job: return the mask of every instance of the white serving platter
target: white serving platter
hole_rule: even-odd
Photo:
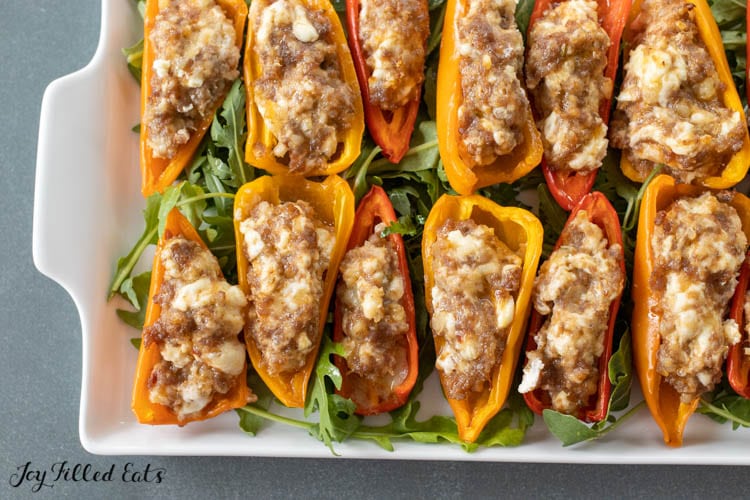
[[[102,29],[96,54],[86,68],[52,82],[45,92],[40,121],[33,227],[33,251],[35,264],[41,272],[61,284],[74,299],[82,321],[83,363],[79,426],[81,444],[90,452],[98,454],[200,455],[333,457],[329,450],[303,430],[279,424],[269,424],[255,437],[246,436],[238,427],[238,417],[232,411],[210,421],[193,423],[183,428],[139,425],[130,409],[130,396],[137,352],[128,341],[138,333],[120,321],[114,311],[125,304],[118,299],[107,303],[107,291],[117,258],[128,251],[144,227],[141,213],[145,205],[139,191],[138,136],[129,129],[139,121],[139,87],[128,72],[121,50],[141,38],[141,20],[130,0],[102,0]],[[593,463],[750,464],[750,430],[731,431],[731,425],[719,425],[700,415],[692,416],[685,434],[685,446],[676,450],[663,445],[661,433],[645,409],[601,440],[564,449],[538,418],[522,446],[510,448],[482,448],[470,455],[456,445],[395,442],[395,452],[386,452],[370,442],[350,441],[336,445],[336,451],[345,458]],[[421,400],[420,420],[436,413],[451,415],[434,376],[427,381]],[[283,414],[301,418],[300,412],[285,409]],[[635,388],[631,401],[641,401],[640,392]]]

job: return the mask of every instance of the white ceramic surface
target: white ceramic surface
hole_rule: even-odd
[[[34,261],[39,270],[59,283],[72,295],[82,319],[83,365],[79,429],[82,446],[95,454],[229,455],[331,457],[328,448],[299,429],[271,423],[254,438],[247,436],[237,427],[238,417],[232,412],[212,420],[191,424],[184,428],[139,426],[129,408],[131,386],[137,352],[128,341],[138,333],[118,320],[114,311],[124,303],[118,299],[107,303],[106,294],[117,257],[126,254],[141,232],[144,201],[139,192],[138,137],[130,129],[139,119],[139,88],[128,71],[120,49],[132,45],[141,35],[140,19],[131,1],[121,0],[102,0],[102,33],[93,61],[82,70],[50,83],[44,96],[40,123],[33,230]],[[396,452],[386,452],[370,442],[349,441],[335,446],[342,457],[361,458],[601,463],[653,463],[750,464],[750,429],[733,432],[729,425],[720,426],[699,415],[693,416],[687,427],[683,449],[671,449],[663,445],[660,432],[645,409],[613,433],[600,441],[564,449],[548,432],[539,418],[520,447],[482,449],[470,455],[457,446],[395,442]],[[423,404],[420,419],[436,412],[450,414],[434,377],[429,380],[421,397]],[[641,398],[636,388],[631,400],[638,402]],[[297,412],[287,410],[285,414],[300,416]]]

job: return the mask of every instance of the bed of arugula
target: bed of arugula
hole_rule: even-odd
[[[462,446],[468,452],[483,446],[519,446],[535,417],[514,389],[505,406],[489,424],[474,444],[461,442],[453,417],[438,415],[422,420],[417,419],[423,382],[433,371],[435,355],[424,300],[424,285],[421,258],[421,230],[432,205],[443,194],[452,193],[439,158],[435,126],[435,94],[440,35],[445,11],[445,0],[429,0],[431,24],[422,106],[408,152],[398,165],[387,162],[369,136],[364,136],[360,157],[341,175],[350,182],[358,201],[373,183],[385,187],[400,219],[386,230],[404,235],[414,294],[419,344],[419,377],[409,400],[403,407],[390,413],[391,422],[376,427],[354,414],[354,403],[335,394],[342,377],[330,358],[342,351],[330,338],[330,320],[324,333],[319,358],[314,370],[302,421],[274,413],[274,398],[257,375],[251,372],[247,380],[259,400],[238,410],[240,429],[254,436],[270,421],[306,429],[335,453],[334,444],[349,439],[370,440],[386,450],[394,450],[394,441],[406,439],[427,443],[448,442]],[[116,311],[123,322],[142,330],[151,272],[133,273],[144,251],[159,240],[167,213],[176,205],[192,223],[216,256],[229,283],[237,282],[232,206],[235,192],[241,185],[265,173],[244,162],[244,148],[247,131],[245,121],[245,94],[242,80],[235,81],[191,164],[172,187],[145,200],[143,233],[130,252],[118,260],[108,296],[120,295],[132,305],[132,309]],[[551,432],[566,446],[597,438],[610,432],[645,405],[643,401],[630,406],[630,390],[633,378],[629,326],[632,307],[628,282],[624,291],[615,334],[615,351],[608,366],[612,387],[608,417],[598,424],[587,425],[572,417],[545,409],[542,419]],[[513,184],[501,184],[480,190],[481,194],[504,206],[520,206],[535,211],[544,225],[544,260],[552,249],[568,216],[553,200],[538,169]],[[644,188],[621,175],[618,152],[610,149],[593,188],[604,193],[616,209],[622,223],[627,269],[631,276],[639,202]],[[729,63],[740,95],[745,99],[745,3],[741,0],[714,0],[711,7],[722,34]],[[731,421],[735,429],[741,426],[750,427],[750,402],[736,395],[725,381],[712,393],[705,394],[697,411],[721,423]],[[143,40],[123,50],[131,73],[140,82]],[[525,33],[535,0],[518,0],[516,16],[521,33]],[[344,0],[332,0],[335,9],[343,16]],[[143,16],[146,0],[131,0]],[[140,338],[130,340],[138,348]]]

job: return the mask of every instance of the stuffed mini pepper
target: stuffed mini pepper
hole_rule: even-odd
[[[544,147],[542,169],[551,193],[564,209],[570,211],[591,188],[608,147],[607,130],[613,83],[617,70],[621,34],[629,13],[630,1],[582,0],[536,0],[529,24],[525,68],[527,85]]]
[[[341,369],[343,379],[340,394],[353,400],[357,406],[357,413],[364,415],[375,414],[393,410],[405,403],[416,381],[418,369],[418,350],[413,297],[403,238],[398,234],[381,235],[389,224],[397,221],[395,212],[385,191],[376,185],[361,201],[355,216],[355,224],[340,269],[334,318],[334,340],[344,345],[345,357],[336,357],[336,364]]]
[[[692,183],[716,189],[730,188],[744,178],[750,164],[750,143],[744,111],[728,66],[720,33],[705,0],[635,0],[631,12],[631,18],[623,36],[625,47],[624,77],[610,126],[611,145],[623,150],[621,164],[622,172],[632,180],[643,182],[656,164],[663,164],[666,172],[682,183]]]
[[[320,183],[298,177],[280,176],[263,176],[241,187],[235,198],[234,217],[239,283],[249,302],[244,340],[253,366],[269,388],[282,403],[291,407],[304,407],[308,381],[316,360],[331,296],[335,285],[338,267],[351,231],[354,214],[354,197],[347,183],[335,175]]]
[[[479,195],[457,197],[444,195],[434,205],[425,224],[422,249],[425,278],[425,297],[437,356],[436,365],[444,392],[456,418],[460,437],[469,442],[475,441],[486,424],[501,408],[507,398],[521,347],[525,325],[528,318],[530,293],[542,246],[542,226],[533,214],[516,207],[502,207]]]
[[[538,414],[548,408],[590,422],[602,421],[607,414],[611,386],[608,374],[608,365],[612,350],[614,326],[625,279],[625,269],[621,231],[617,213],[602,193],[594,192],[583,197],[571,214],[550,257],[541,267],[535,282],[532,297],[533,310],[530,321],[526,355],[527,359],[519,389],[531,409]]]
[[[358,156],[364,127],[363,111],[357,78],[340,20],[328,0],[254,0],[250,8],[244,64],[248,133],[245,154],[248,163],[274,174],[290,174],[308,177],[334,174],[348,168]]]
[[[542,156],[542,145],[522,82],[524,51],[522,36],[517,27],[514,14],[516,5],[515,0],[447,0],[437,80],[437,131],[440,154],[449,182],[456,192],[467,195],[482,187],[501,182],[512,182],[526,174],[538,165]]]
[[[640,209],[632,291],[634,306],[632,324],[634,359],[644,396],[654,418],[663,431],[665,442],[671,446],[680,446],[686,422],[697,406],[703,393],[712,390],[722,377],[722,367],[730,347],[741,339],[737,322],[729,317],[729,303],[734,294],[741,266],[745,258],[750,230],[750,200],[742,194],[730,191],[713,191],[694,186],[676,183],[673,178],[663,175],[655,178],[647,188]]]
[[[243,327],[247,303],[240,287],[229,285],[223,278],[218,262],[190,223],[176,208],[168,214],[163,235],[159,241],[154,259],[149,296],[133,391],[132,408],[140,423],[183,425],[192,421],[203,420],[254,401],[255,397],[246,385],[246,360],[244,344],[238,339]]]
[[[162,191],[172,183],[191,159],[233,83],[240,75],[238,70],[241,48],[248,8],[244,0],[147,0],[144,18],[143,69],[141,87],[140,163],[142,177],[143,196]]]

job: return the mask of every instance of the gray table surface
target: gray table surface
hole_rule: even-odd
[[[4,341],[0,353],[0,498],[51,496],[132,498],[145,496],[192,497],[360,497],[364,498],[477,497],[700,497],[733,498],[746,497],[748,468],[705,466],[643,466],[477,463],[187,457],[115,457],[90,455],[81,447],[78,437],[78,415],[81,369],[81,331],[76,307],[63,289],[36,271],[31,256],[32,209],[39,114],[43,90],[54,79],[82,67],[93,55],[98,39],[101,9],[98,0],[3,0],[0,18],[0,158],[3,208],[0,212],[0,260],[0,330]],[[90,464],[94,470],[117,470],[111,482],[59,481],[34,493],[32,476],[14,488],[25,465],[41,471],[65,460],[69,466]],[[129,464],[132,470],[163,468],[162,482],[124,482],[120,474]]]

